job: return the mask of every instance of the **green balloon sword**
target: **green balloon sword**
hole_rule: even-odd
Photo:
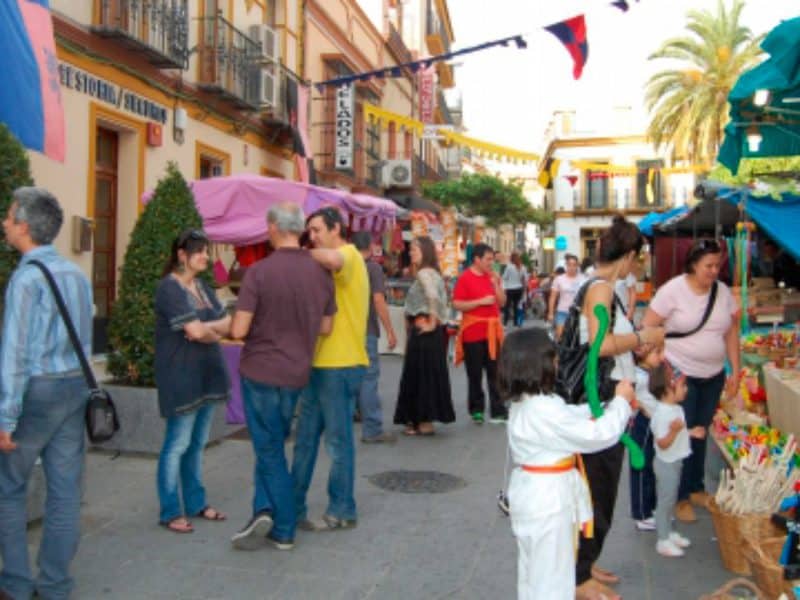
[[[593,310],[599,322],[598,331],[594,341],[590,347],[584,379],[584,383],[591,412],[593,417],[597,418],[603,415],[604,410],[599,398],[597,377],[600,349],[609,327],[609,316],[608,309],[602,304],[596,304]],[[642,470],[645,461],[643,451],[628,433],[623,433],[620,440],[627,449],[632,467],[637,470]]]

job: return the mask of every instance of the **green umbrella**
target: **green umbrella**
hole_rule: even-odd
[[[800,155],[800,17],[783,22],[772,30],[760,46],[771,55],[767,60],[741,75],[729,95],[730,109],[730,122],[725,129],[725,137],[719,152],[718,161],[736,174],[741,158]],[[761,90],[768,91],[768,96]]]

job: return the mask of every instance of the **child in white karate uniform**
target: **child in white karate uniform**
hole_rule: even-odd
[[[691,454],[690,437],[701,439],[705,437],[705,428],[699,425],[687,431],[684,412],[680,404],[686,398],[687,388],[684,376],[677,376],[665,363],[650,372],[649,390],[659,401],[651,417],[650,425],[655,443],[655,458],[653,464],[656,480],[657,505],[655,512],[655,519],[658,538],[656,549],[659,554],[666,557],[679,557],[684,555],[684,549],[690,546],[690,540],[672,529],[672,516],[678,495],[683,459]]]
[[[581,469],[579,453],[600,451],[617,443],[631,415],[634,392],[631,382],[623,381],[618,384],[615,398],[607,404],[604,416],[592,420],[588,405],[568,405],[553,390],[556,370],[555,347],[544,329],[534,328],[513,332],[504,342],[498,365],[498,382],[504,398],[511,401],[508,429],[508,441],[514,468],[511,474],[508,493],[512,529],[518,544],[518,599],[523,600],[575,600],[575,562],[579,527],[590,536],[592,512],[589,490]]]

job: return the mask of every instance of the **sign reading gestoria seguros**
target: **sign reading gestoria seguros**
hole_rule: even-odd
[[[350,84],[338,86],[336,93],[336,129],[335,166],[336,170],[353,170],[355,118],[354,101],[354,86]]]

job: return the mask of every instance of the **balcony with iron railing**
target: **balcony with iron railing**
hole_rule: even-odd
[[[199,65],[198,87],[205,91],[218,94],[239,108],[246,109],[258,109],[259,103],[262,52],[260,43],[234,27],[229,21],[219,15],[198,19],[200,27],[199,43],[197,49]]]
[[[449,53],[451,48],[449,35],[445,25],[435,11],[432,0],[428,0],[426,14],[426,41],[430,52],[434,55]]]
[[[437,159],[436,164],[436,168],[430,165],[419,155],[415,153],[413,165],[415,176],[414,181],[425,181],[432,182],[443,181],[449,178],[449,173],[445,165]]]
[[[91,31],[103,37],[116,39],[121,45],[142,55],[151,63],[160,68],[186,69],[188,57],[188,23],[187,0],[99,0],[95,5],[95,13]]]
[[[389,32],[387,38],[387,44],[391,51],[393,52],[400,63],[408,63],[413,61],[413,57],[410,51],[404,41],[401,34],[397,30],[391,22],[389,24]]]

